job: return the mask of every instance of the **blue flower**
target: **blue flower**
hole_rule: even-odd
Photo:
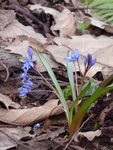
[[[78,49],[75,49],[74,54],[72,54],[69,56],[63,59],[65,59],[69,64],[69,62],[78,61],[79,57],[80,57],[80,53],[79,53]]]
[[[24,87],[20,87],[19,89],[20,93],[19,96],[21,96],[21,97],[26,95],[27,93],[28,95],[29,90],[28,89]]]
[[[22,66],[23,72],[20,77],[22,78],[22,84],[23,84],[21,88],[19,88],[20,94],[20,96],[26,96],[24,95],[28,94],[29,91],[30,93],[32,85],[31,78],[28,78],[27,80],[27,73],[31,67],[35,67],[34,66],[33,62],[34,64],[34,59],[32,59],[33,55],[33,53],[31,49],[29,47],[28,49],[27,53],[28,51],[28,56],[24,61],[23,68]]]
[[[24,86],[25,87],[29,89],[30,90],[32,86],[33,83],[30,81],[32,79],[30,78],[27,80],[22,80],[22,82]]]
[[[68,63],[73,61],[72,56],[67,56],[69,57],[64,58]]]
[[[24,69],[28,71],[30,68],[30,67],[34,67],[33,60],[29,58],[27,58],[24,60],[24,64],[22,68],[24,71]]]
[[[29,48],[31,47],[28,47],[28,52],[27,50],[28,53],[28,55],[31,59],[33,57],[33,53],[31,49]]]
[[[96,58],[92,59],[92,55],[90,54],[89,53],[85,59],[84,58],[84,62],[85,68],[87,65],[88,69],[92,67],[96,62]]]
[[[72,54],[73,61],[77,61],[79,59],[80,55],[79,51],[77,50],[79,49],[75,49],[73,56]]]

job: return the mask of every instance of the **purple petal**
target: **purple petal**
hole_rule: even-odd
[[[88,59],[86,58],[85,57],[84,62],[85,67],[88,62]]]
[[[28,52],[27,50],[29,57],[31,57],[32,59],[33,54],[32,49],[31,51],[30,47],[28,47]]]
[[[87,55],[88,63],[90,64],[92,61],[92,55],[90,54]]]
[[[29,80],[32,80],[29,78],[25,84],[27,86],[28,86],[29,89],[31,89],[33,83]]]
[[[19,88],[20,93],[19,96],[24,96],[28,93],[28,89],[23,87]]]
[[[79,49],[75,49],[74,54],[75,59],[79,59],[80,55],[79,51],[77,50]]]
[[[71,56],[67,56],[69,57],[64,58],[67,62],[68,63],[73,61],[72,57]]]
[[[91,67],[92,66],[96,63],[96,58],[94,58],[91,63]]]
[[[22,78],[26,78],[27,74],[27,72],[25,72],[21,74],[20,77]]]

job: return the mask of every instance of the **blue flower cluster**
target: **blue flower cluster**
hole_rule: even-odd
[[[96,58],[92,59],[92,55],[90,54],[88,54],[86,58],[85,57],[84,62],[85,68],[90,69],[96,62]],[[78,49],[75,49],[74,54],[72,54],[69,56],[65,58],[64,58],[68,63],[71,62],[78,61],[78,59],[82,58],[80,57],[80,53],[79,53]]]
[[[85,68],[86,66],[89,70],[96,62],[96,58],[92,59],[92,55],[90,54],[89,53],[85,59],[84,58],[84,62]]]
[[[79,57],[80,57],[80,53],[79,53],[78,49],[75,49],[74,54],[72,54],[72,55],[65,58],[64,58],[69,64],[69,62],[78,61]]]
[[[27,73],[30,68],[33,67],[34,67],[33,61],[34,62],[33,58],[33,54],[32,50],[28,47],[28,52],[27,50],[28,54],[28,57],[24,60],[24,64],[22,68],[24,72],[21,74],[22,82],[23,86],[22,84],[22,87],[19,88],[20,94],[20,96],[26,96],[24,95],[28,94],[29,91],[30,93],[32,85],[31,78],[27,78],[29,79],[25,78],[27,77]]]

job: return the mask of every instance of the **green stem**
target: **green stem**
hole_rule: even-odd
[[[79,93],[78,86],[77,75],[76,71],[76,67],[75,63],[73,63],[74,65],[75,75],[75,79],[76,85],[75,83],[76,87],[76,91],[77,97]]]
[[[79,93],[78,86],[77,75],[76,70],[76,66],[74,62],[73,65],[74,63],[75,75],[75,79],[76,85],[75,83],[76,87],[76,94],[78,98]],[[75,112],[77,112],[78,108],[78,102],[75,107]]]

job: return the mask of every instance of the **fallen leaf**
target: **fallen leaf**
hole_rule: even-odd
[[[71,11],[66,8],[57,16],[56,15],[55,21],[55,25],[54,25],[50,28],[54,31],[59,31],[59,35],[62,37],[71,36],[75,34],[76,30],[75,18],[74,17],[71,12]]]
[[[34,135],[32,135],[28,132],[31,130],[31,127],[26,127],[24,128],[20,127],[16,128],[18,127],[14,128],[10,128],[2,127],[4,128],[0,128],[0,150],[4,150],[17,146],[18,142],[18,140],[20,140],[22,138],[28,136],[26,137],[30,136],[28,137],[34,137]]]
[[[78,141],[77,138],[80,136],[86,137],[89,141],[92,141],[95,137],[99,137],[101,134],[101,130],[95,130],[97,131],[92,131],[84,132],[80,132],[79,131],[78,136],[73,140]]]
[[[92,25],[97,27],[101,29],[104,29],[106,24],[102,21],[95,19],[97,18],[89,17],[89,21],[90,20]]]
[[[60,113],[59,112],[59,109],[55,107],[59,106],[58,105],[58,100],[52,99],[54,100],[50,100],[42,106],[32,108],[24,109],[12,109],[8,110],[1,108],[0,109],[0,121],[10,124],[14,125],[18,125],[23,126],[28,125],[32,123],[37,121],[37,122],[43,120],[48,117],[49,117],[50,114],[53,109],[56,108],[52,113],[51,115],[56,114]]]
[[[5,27],[3,31],[0,31],[0,36],[4,39],[9,37],[11,38],[15,38],[19,36],[26,36],[30,38],[36,39],[38,41],[43,44],[46,43],[46,38],[42,37],[44,36],[40,34],[35,32],[33,28],[29,26],[25,26],[20,23],[16,20],[14,20],[8,25],[7,25],[6,29]]]
[[[47,14],[51,14],[53,17],[54,18],[58,16],[60,14],[59,11],[56,10],[52,8],[41,6],[40,4],[36,4],[34,5],[29,5],[29,9],[33,11],[34,10],[42,10]]]
[[[4,49],[8,50],[6,49],[10,50],[10,53],[17,54],[22,55],[20,56],[27,57],[28,56],[27,51],[28,47],[30,46],[28,41],[26,40],[21,41],[18,39],[15,40]]]
[[[0,31],[2,31],[6,26],[12,22],[15,17],[15,14],[13,10],[6,10],[0,9]]]
[[[5,150],[9,148],[15,147],[17,144],[15,140],[14,142],[11,138],[4,134],[0,132],[0,150]]]
[[[22,60],[20,57],[20,61],[23,62],[23,58],[29,57],[28,56],[27,50],[30,45],[30,44],[29,40],[23,40],[21,41],[20,39],[16,38],[16,40],[15,40],[4,49],[8,50],[6,49],[11,50],[10,53],[17,54],[21,55],[22,56]],[[37,56],[36,52],[34,52],[34,56],[36,56],[37,58],[37,62],[36,67],[38,71],[43,72],[47,70],[45,68],[38,57]],[[57,68],[59,65],[51,59],[50,55],[46,54],[43,54],[44,56],[45,57],[52,68]]]
[[[46,51],[45,45],[40,43],[40,42],[35,39],[31,38],[28,39],[30,45],[33,49],[37,49],[39,52],[43,53],[47,52]]]
[[[18,68],[20,67],[20,64],[18,60],[19,58],[17,55],[15,58],[15,55],[10,53],[10,51],[9,50],[5,50],[2,48],[0,48],[0,61],[1,59],[3,63],[9,68],[13,67],[11,66]],[[4,70],[1,68],[0,66],[0,70]]]
[[[65,132],[65,131],[64,127],[60,127],[58,130],[52,131],[48,131],[48,132],[37,137],[38,142],[39,141],[44,140],[51,139],[51,140],[59,136],[59,134],[61,134]]]
[[[0,95],[0,102],[2,102],[9,111],[9,107],[16,108],[16,109],[20,107],[21,106],[17,103],[12,101],[8,96],[1,94]]]
[[[101,21],[94,17],[87,17],[89,18],[85,18],[90,21],[91,25],[92,25],[99,28],[104,30],[108,32],[109,33],[113,33],[113,26],[109,25],[102,21]]]

